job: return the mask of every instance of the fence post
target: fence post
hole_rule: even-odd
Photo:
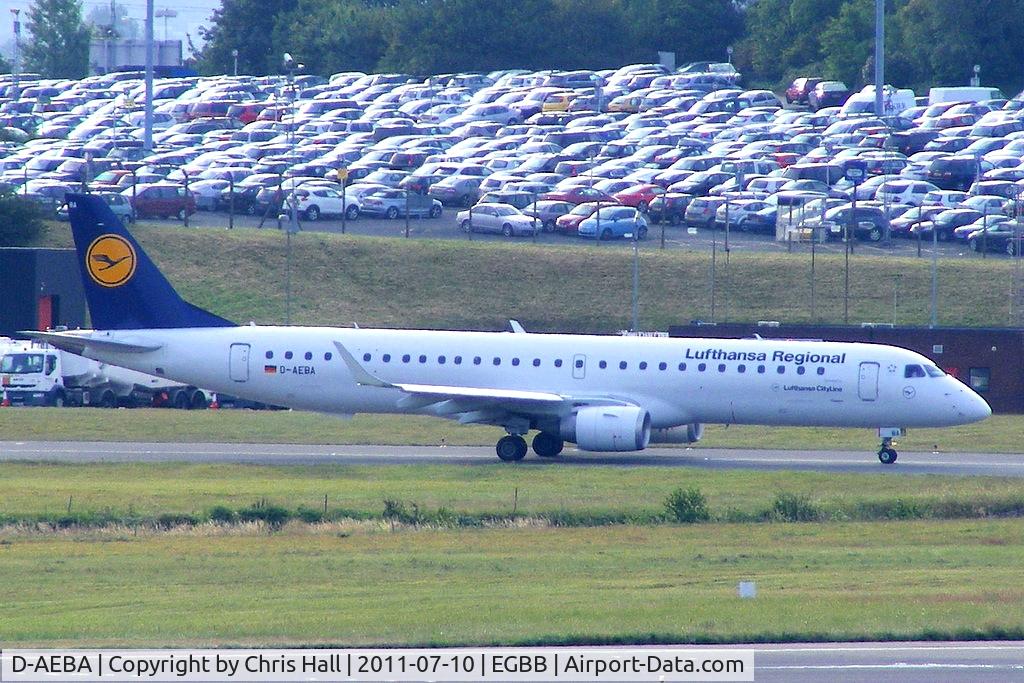
[[[233,229],[234,225],[234,185],[233,174],[229,176],[229,229]]]

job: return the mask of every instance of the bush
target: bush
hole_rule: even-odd
[[[669,495],[664,504],[669,518],[680,523],[693,523],[706,521],[710,518],[705,496],[695,486],[685,490],[680,488],[675,490]]]
[[[274,528],[279,528],[285,524],[292,516],[290,511],[280,506],[262,504],[250,507],[239,511],[238,516],[241,521],[245,522],[258,521],[262,521]]]
[[[818,521],[822,516],[820,511],[807,496],[788,493],[780,493],[776,497],[767,517],[784,521],[793,522]]]
[[[180,526],[193,526],[197,523],[197,519],[190,514],[172,513],[160,514],[156,519],[156,525],[160,528],[165,529],[169,529]]]
[[[235,512],[225,506],[218,505],[211,509],[209,515],[211,521],[224,524],[234,523],[238,517]]]
[[[31,243],[38,238],[42,228],[42,211],[40,207],[31,201],[10,193],[1,193],[0,198],[0,246],[24,246]]]
[[[304,522],[309,524],[320,523],[325,519],[322,511],[302,506],[297,509],[297,517]]]

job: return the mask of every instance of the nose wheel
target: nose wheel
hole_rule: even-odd
[[[896,462],[898,455],[896,451],[892,446],[892,438],[888,437],[884,437],[878,454],[880,462],[886,465],[890,465]]]

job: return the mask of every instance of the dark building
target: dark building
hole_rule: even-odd
[[[765,338],[802,339],[879,343],[906,348],[918,352],[934,361],[938,366],[970,386],[987,400],[996,413],[1024,413],[1024,330],[999,328],[938,328],[902,327],[874,324],[859,326],[794,325],[792,324],[750,323],[695,324],[669,327],[669,337],[699,337],[742,338],[757,334]]]
[[[73,328],[85,327],[86,305],[75,249],[18,248],[0,248],[0,336],[12,336],[19,330],[41,330],[61,325]]]

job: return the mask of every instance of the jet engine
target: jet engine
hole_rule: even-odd
[[[561,436],[564,440],[576,443],[580,449],[597,452],[642,450],[647,446],[651,435],[650,416],[647,411],[635,406],[608,406],[606,407],[586,407],[581,409],[574,415],[563,418],[560,427]]]
[[[658,429],[653,429],[651,433],[650,442],[655,443],[684,444],[696,443],[703,437],[704,425],[700,422],[675,427]]]

